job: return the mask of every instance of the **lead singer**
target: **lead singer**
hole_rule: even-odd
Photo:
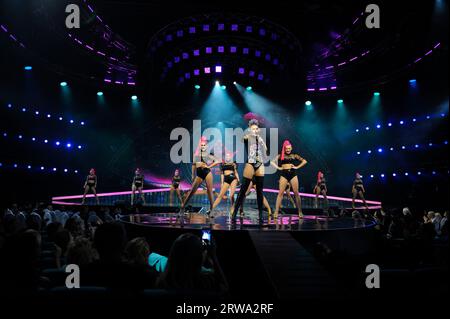
[[[232,225],[236,223],[236,216],[240,206],[241,206],[252,179],[254,179],[256,188],[257,198],[257,203],[259,215],[259,226],[263,225],[263,186],[265,170],[264,171],[263,159],[267,151],[267,147],[260,134],[260,125],[257,119],[251,119],[248,124],[249,127],[242,139],[245,144],[245,148],[247,149],[247,161],[244,168],[243,177],[243,182],[240,188],[240,191],[232,212],[231,221]]]

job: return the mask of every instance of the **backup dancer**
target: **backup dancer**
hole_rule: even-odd
[[[274,216],[275,220],[278,216],[278,214],[286,187],[289,183],[294,193],[299,218],[303,218],[303,215],[301,205],[301,201],[299,193],[299,184],[297,174],[297,170],[301,168],[307,164],[306,160],[297,154],[292,153],[292,145],[287,139],[283,143],[281,154],[277,155],[271,162],[272,165],[280,171],[279,190],[276,202],[276,206]]]
[[[85,204],[85,202],[86,194],[91,191],[94,195],[96,199],[96,203],[99,204],[99,202],[96,191],[97,185],[97,178],[96,173],[94,168],[91,168],[84,184],[83,189],[84,187],[84,192],[82,201],[81,205]]]
[[[143,203],[145,204],[145,198],[143,192],[144,180],[144,176],[141,172],[139,168],[136,168],[135,173],[132,184],[132,188],[131,205],[133,205],[136,191],[137,191]]]
[[[353,183],[352,190],[352,208],[355,209],[355,200],[357,196],[361,198],[366,209],[368,208],[366,201],[364,196],[365,190],[362,179],[362,176],[357,172],[355,177],[356,177]]]
[[[317,208],[318,206],[318,199],[319,195],[322,195],[324,198],[326,205],[326,207],[328,207],[327,190],[326,181],[324,175],[321,171],[319,171],[317,176],[317,180],[316,184],[314,188],[314,193],[316,194],[314,204],[314,208]]]
[[[182,198],[181,193],[179,187],[181,180],[179,169],[176,169],[172,178],[172,182],[170,188],[170,194],[169,198],[170,205],[172,205],[173,199],[173,192],[176,192],[178,198],[181,204],[182,202]]]
[[[232,153],[226,153],[225,158],[221,166],[221,172],[222,170],[221,179],[221,189],[216,199],[213,204],[212,209],[215,209],[219,204],[223,198],[228,189],[230,190],[229,196],[231,200],[231,204],[234,205],[234,196],[236,187],[239,182],[239,175],[237,171],[237,165],[232,159]]]
[[[213,202],[213,176],[211,172],[211,168],[215,166],[220,164],[220,162],[216,160],[216,158],[208,152],[208,143],[206,138],[202,137],[196,150],[194,156],[192,167],[192,175],[193,183],[191,189],[183,200],[181,204],[181,211],[182,211],[191,198],[196,192],[198,188],[204,180],[206,184],[207,194],[210,204],[209,212],[212,210]]]

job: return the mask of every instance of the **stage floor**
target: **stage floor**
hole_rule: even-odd
[[[277,219],[268,220],[267,212],[265,212],[264,223],[263,227],[259,227],[257,213],[256,209],[246,210],[244,218],[237,218],[236,225],[231,225],[228,213],[218,213],[213,216],[208,216],[201,213],[185,213],[183,217],[178,213],[133,214],[122,216],[120,220],[123,222],[136,224],[144,226],[163,228],[206,229],[229,231],[237,230],[280,231],[317,231],[344,230],[373,227],[376,223],[371,219],[356,219],[348,217],[332,217],[313,215],[306,215],[301,219],[295,215],[279,215]]]
[[[170,206],[179,207],[179,202],[175,193],[173,195],[173,200],[171,203],[168,187],[161,189],[153,189],[143,190],[146,204],[138,203],[146,207],[161,206]],[[109,206],[117,205],[118,203],[125,204],[129,204],[131,200],[131,191],[121,191],[123,192],[102,193],[98,193],[99,205]],[[339,209],[350,209],[352,202],[351,198],[332,196],[328,196],[328,207]],[[68,196],[56,196],[52,198],[52,203],[60,205],[81,205],[82,195],[70,195]],[[210,206],[206,194],[195,194],[189,203],[191,206],[206,207]],[[314,204],[315,194],[305,193],[300,193],[302,205],[302,208],[314,208]],[[274,209],[278,190],[264,188],[264,194],[268,201],[270,206]],[[253,190],[246,198],[245,202],[245,206],[256,206],[256,195]],[[370,209],[379,209],[381,206],[381,201],[366,200]],[[92,206],[97,205],[93,195],[89,194],[86,198],[86,205]],[[294,207],[285,195],[282,206],[286,207]],[[318,208],[326,208],[324,199],[320,196],[318,200]],[[230,199],[223,199],[220,208],[230,204]],[[361,209],[362,201],[358,199],[355,202]],[[182,189],[183,193],[189,189]],[[235,197],[239,190],[237,189]]]

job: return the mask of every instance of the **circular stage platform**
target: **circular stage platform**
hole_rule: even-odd
[[[176,228],[193,229],[197,230],[202,229],[209,229],[225,231],[242,230],[283,231],[319,231],[340,230],[361,229],[375,226],[375,222],[371,219],[359,219],[348,217],[331,217],[315,215],[306,215],[301,219],[295,215],[286,215],[280,216],[276,219],[267,220],[267,213],[264,224],[261,228],[258,223],[257,213],[253,209],[243,218],[238,218],[235,225],[231,225],[229,216],[225,214],[220,214],[210,217],[201,213],[185,213],[183,217],[176,213],[136,214],[125,215],[120,218],[121,222],[131,223],[144,226],[162,228]]]

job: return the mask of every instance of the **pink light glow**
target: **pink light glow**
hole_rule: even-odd
[[[426,54],[425,52],[425,56],[426,56],[432,53],[433,50],[429,50]]]
[[[418,62],[423,59],[421,57],[417,59],[413,62],[416,63]]]
[[[53,197],[51,201],[60,201],[72,199],[81,199],[84,195],[72,195],[68,196],[61,196]],[[127,195],[131,195],[132,191],[124,191],[120,192],[102,193],[96,195],[99,197],[112,196]],[[157,189],[143,190],[143,193],[167,192],[171,190],[168,188],[159,188]],[[333,196],[328,196],[328,199],[348,202],[352,202],[352,198],[348,198]],[[381,202],[375,201],[366,200],[366,204],[377,205],[376,207],[381,207]],[[272,189],[264,188],[263,191],[269,193],[277,193],[280,191],[277,189]],[[300,196],[306,197],[315,198],[316,194],[303,193],[299,193]],[[92,198],[94,197],[93,193],[86,196],[88,198]],[[362,200],[358,199],[354,201],[362,204]],[[369,208],[376,209],[375,207],[371,207]],[[236,191],[240,191],[239,187]],[[69,204],[64,202],[60,203]],[[190,188],[184,189],[182,190],[186,190]],[[293,195],[293,192],[290,193]]]
[[[438,48],[441,44],[440,42],[438,43],[434,46],[434,49]]]

